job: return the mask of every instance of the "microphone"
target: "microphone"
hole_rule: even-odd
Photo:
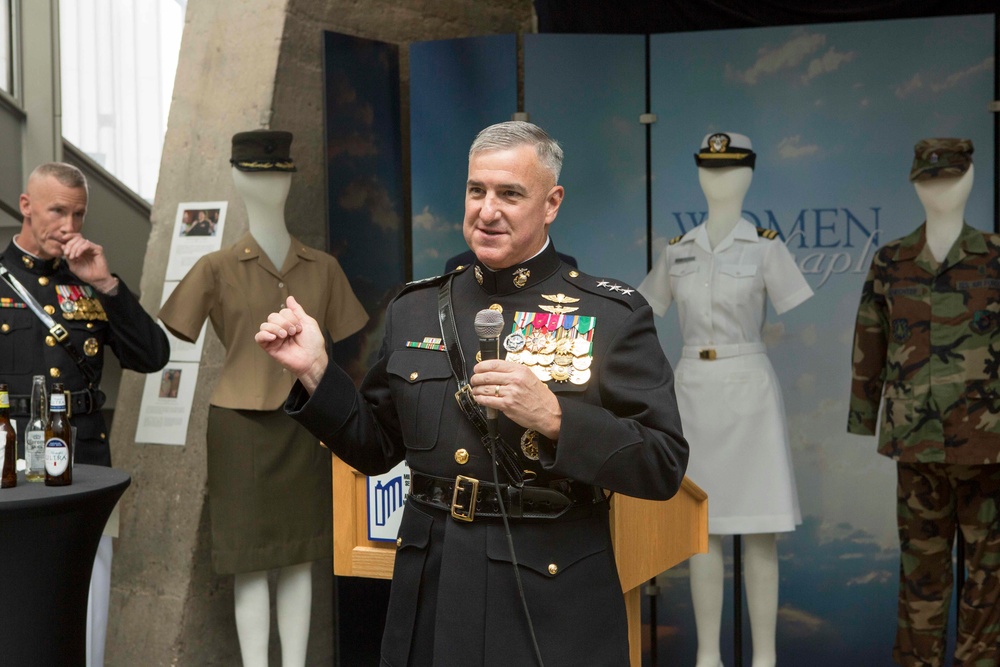
[[[489,309],[483,309],[476,314],[474,324],[475,330],[479,340],[480,356],[482,360],[499,359],[500,335],[504,327],[504,318],[500,312]],[[488,429],[490,437],[495,440],[497,433],[498,414],[496,408],[486,407]]]

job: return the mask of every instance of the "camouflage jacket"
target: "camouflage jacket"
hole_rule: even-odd
[[[853,352],[853,372],[848,429],[851,433],[874,435],[881,398],[885,399],[879,433],[878,452],[899,461],[983,464],[1000,462],[1000,235],[984,233],[966,225],[943,263],[937,264],[925,242],[925,225],[879,249],[874,258],[863,289],[856,323]]]

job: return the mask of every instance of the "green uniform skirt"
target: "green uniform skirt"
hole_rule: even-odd
[[[279,409],[274,411],[237,410],[210,406],[207,436],[207,472],[212,535],[212,558],[214,570],[221,575],[265,570],[332,557],[331,455],[309,432]]]

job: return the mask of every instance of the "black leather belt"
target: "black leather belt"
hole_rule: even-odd
[[[104,392],[98,389],[85,389],[77,391],[69,392],[68,406],[70,419],[74,415],[84,415],[99,411],[104,404],[106,399]],[[31,407],[31,395],[10,395],[10,416],[14,418],[29,418]]]
[[[453,518],[462,521],[472,521],[478,518],[501,518],[500,506],[497,496],[498,489],[509,519],[551,519],[560,517],[573,507],[604,502],[606,498],[600,488],[570,480],[560,480],[545,486],[526,486],[518,487],[507,484],[497,486],[492,483],[460,475],[455,478],[445,478],[428,475],[411,470],[411,483],[409,497],[419,503],[450,512]]]

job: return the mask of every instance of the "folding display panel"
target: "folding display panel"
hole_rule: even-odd
[[[510,119],[517,110],[517,71],[516,38],[513,34],[463,39],[415,43],[410,46],[411,183],[413,228],[412,242],[413,278],[417,279],[440,275],[447,259],[469,249],[462,234],[465,186],[468,170],[468,149],[477,133],[486,126]]]
[[[974,140],[975,182],[965,215],[969,225],[991,231],[994,223],[994,120],[986,110],[994,91],[994,23],[990,15],[654,35],[650,37],[651,109],[659,118],[652,128],[653,261],[668,240],[702,221],[707,210],[693,156],[706,133],[730,131],[750,136],[757,156],[753,180],[744,203],[744,217],[754,224],[780,232],[816,295],[779,319],[771,311],[764,338],[783,390],[804,524],[778,539],[781,572],[778,663],[828,666],[888,660],[895,630],[898,551],[895,516],[895,465],[876,453],[876,439],[846,433],[853,329],[862,287],[875,249],[907,234],[923,222],[924,211],[908,179],[915,142],[924,137],[965,137]],[[665,585],[661,624],[683,628],[669,643],[680,665],[694,661],[695,637],[686,576]],[[656,323],[665,351],[675,364],[681,347],[676,306]],[[728,599],[722,620],[731,625],[733,607]],[[730,650],[731,628],[723,630],[723,648]],[[744,615],[745,654],[750,654],[748,626]]]
[[[557,249],[576,258],[581,271],[597,276],[609,276],[636,286],[645,274],[646,250],[646,129],[638,120],[645,108],[645,37],[635,35],[526,35],[524,42],[525,74],[525,108],[532,122],[538,124],[559,141],[566,155],[560,182],[566,186],[566,196],[550,232]]]

